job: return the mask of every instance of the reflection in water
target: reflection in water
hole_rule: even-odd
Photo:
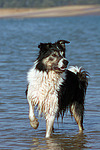
[[[39,148],[51,150],[60,150],[71,149],[76,150],[82,148],[90,148],[86,146],[87,144],[87,138],[85,134],[81,133],[78,134],[73,136],[57,135],[57,134],[55,135],[51,138],[46,138],[48,139],[44,138],[39,139],[41,138],[34,138],[33,141],[33,148],[30,149],[33,150],[36,148],[36,149],[38,148],[39,150]]]

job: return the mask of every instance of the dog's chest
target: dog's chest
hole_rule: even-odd
[[[39,93],[38,93],[42,99],[42,96],[45,100],[46,99],[55,94],[56,96],[57,94],[58,89],[59,91],[59,87],[62,82],[63,79],[57,74],[56,74],[52,71],[48,72],[50,73],[43,75],[41,78],[43,79],[39,81],[41,81],[39,84]]]
[[[62,85],[63,79],[60,75],[55,73],[54,71],[50,71],[49,73],[41,72],[38,71],[34,73],[30,72],[29,77],[28,75],[29,85],[28,96],[30,100],[34,102],[35,105],[39,104],[38,105],[38,107],[40,111],[41,114],[41,112],[45,112],[45,113],[52,110],[57,111],[54,109],[57,109],[58,103],[58,93],[57,91],[59,90],[61,83]]]
[[[33,91],[34,90],[36,94],[37,92],[37,97],[41,100],[47,99],[51,96],[55,94],[56,95],[57,95],[57,91],[58,91],[61,84],[62,84],[63,80],[60,76],[60,75],[57,74],[53,71],[48,72],[50,73],[41,72],[37,72],[35,76],[34,75],[34,79],[33,84],[31,81],[31,83],[33,87]]]

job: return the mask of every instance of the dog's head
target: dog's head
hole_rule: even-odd
[[[66,44],[70,43],[69,41],[61,40],[58,41],[54,43],[39,43],[41,44],[37,47],[40,48],[39,55],[37,59],[37,63],[36,68],[37,69],[41,71],[47,71],[47,72],[51,70],[53,70],[58,73],[60,73],[64,72],[68,64],[68,62],[65,57],[65,43],[68,43]]]

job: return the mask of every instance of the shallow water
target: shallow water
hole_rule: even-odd
[[[12,149],[16,150],[20,149],[29,149],[33,150],[38,149],[62,150],[71,149],[75,150],[78,149],[87,149],[89,150],[100,149],[100,85],[100,16],[85,16],[83,17],[68,17],[54,18],[20,19],[0,19],[0,149]],[[63,123],[60,118],[58,124],[56,119],[54,125],[55,131],[51,138],[47,139],[45,137],[45,121],[43,118],[39,118],[40,125],[38,129],[34,130],[30,125],[28,117],[28,104],[25,95],[25,91],[27,84],[26,78],[27,72],[32,65],[38,54],[39,49],[37,47],[40,42],[54,42],[60,39],[70,40],[68,41],[72,42],[66,47],[67,49],[66,56],[69,61],[69,65],[74,65],[83,66],[90,74],[89,84],[86,97],[85,103],[84,130],[83,134],[78,134],[78,128],[74,119],[71,119],[69,112],[66,118],[65,115]],[[35,116],[38,116],[37,112]]]

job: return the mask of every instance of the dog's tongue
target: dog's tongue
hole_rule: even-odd
[[[61,68],[56,67],[54,68],[57,72],[58,69],[58,72],[62,72],[65,71],[66,68],[65,67],[61,67]]]
[[[64,67],[59,68],[62,70],[63,70],[67,69]]]

